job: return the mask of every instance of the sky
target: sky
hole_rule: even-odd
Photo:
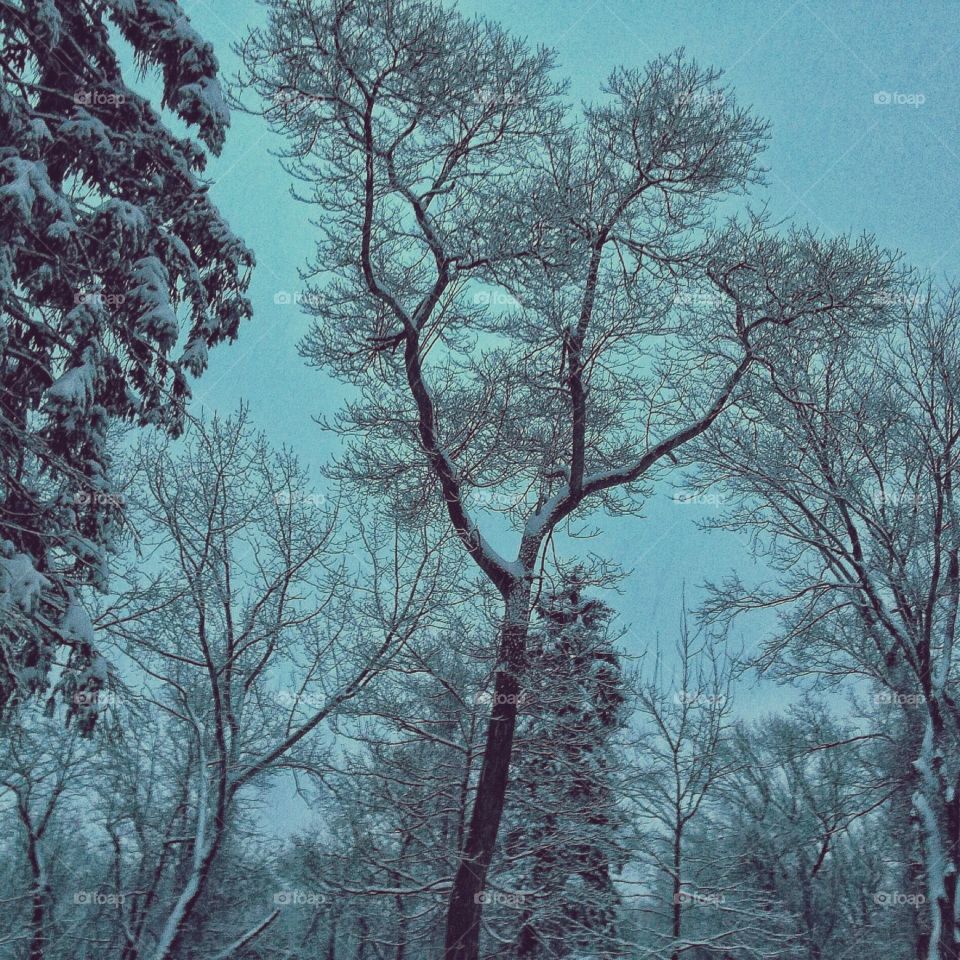
[[[829,234],[870,232],[885,246],[902,250],[906,260],[941,277],[960,277],[960,193],[955,187],[960,174],[960,4],[952,2],[786,0],[460,0],[459,10],[496,20],[532,44],[552,47],[577,99],[593,98],[614,66],[641,67],[652,58],[681,46],[701,64],[721,68],[740,101],[773,124],[765,160],[768,185],[756,195],[778,216],[791,217]],[[236,113],[223,155],[210,165],[211,193],[231,226],[255,251],[258,263],[251,288],[255,314],[236,344],[212,351],[210,368],[195,388],[195,410],[228,412],[247,401],[255,423],[267,430],[273,443],[290,445],[315,474],[333,446],[312,418],[335,409],[342,394],[337,384],[305,364],[296,349],[308,323],[293,300],[302,287],[298,272],[314,248],[310,210],[289,196],[290,182],[274,154],[282,144],[258,118]],[[672,645],[679,624],[681,588],[695,603],[698,585],[736,568],[751,576],[745,544],[697,528],[718,507],[680,504],[666,486],[647,505],[644,518],[605,520],[604,533],[588,547],[632,569],[615,603],[627,632],[627,647],[637,653],[655,642]],[[195,28],[214,45],[227,79],[238,65],[230,47],[265,16],[254,0],[180,0]],[[747,712],[764,707],[780,696],[762,688]]]

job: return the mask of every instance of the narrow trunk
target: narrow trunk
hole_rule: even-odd
[[[395,960],[406,960],[407,938],[407,918],[404,912],[404,906],[402,897],[398,896],[395,899],[398,914],[397,935],[397,943],[395,955]]]
[[[919,757],[914,766],[918,776],[917,789],[913,796],[915,821],[919,829],[926,884],[926,894],[931,934],[923,960],[960,960],[960,945],[957,941],[957,872],[960,867],[960,800],[956,795],[956,778],[954,764],[955,740],[946,734],[939,703],[932,701],[928,705],[929,714]]]
[[[814,898],[814,881],[811,877],[810,865],[802,851],[798,855],[798,879],[800,890],[808,960],[821,960],[822,954],[822,948],[818,941],[817,916]]]
[[[523,580],[507,598],[499,655],[500,667],[496,675],[494,699],[468,833],[451,891],[447,915],[444,960],[477,960],[485,881],[493,854],[504,807],[520,689],[517,673],[525,650],[529,617],[529,583]]]
[[[682,861],[682,828],[678,826],[682,819],[679,808],[676,813],[678,827],[674,831],[673,854],[673,894],[672,917],[672,937],[675,944],[671,960],[679,960],[680,954],[677,946],[682,932],[682,879],[681,875]]]
[[[31,866],[32,882],[31,940],[29,946],[29,960],[44,960],[46,936],[45,937],[46,905],[48,892],[42,869],[39,850],[35,838],[31,835],[28,841],[28,854]]]
[[[533,911],[528,909],[524,911],[521,922],[521,930],[517,941],[516,956],[522,960],[533,960],[537,954],[538,940],[532,923]]]
[[[475,731],[474,721],[471,719],[468,744],[460,786],[457,822],[457,834],[456,849],[458,855],[462,854],[466,827],[466,818],[469,790],[469,784],[473,766],[473,738]]]
[[[956,797],[950,802],[941,795],[935,812],[936,821],[940,828],[940,834],[936,844],[939,848],[927,865],[928,870],[934,865],[943,878],[938,880],[939,894],[934,902],[927,905],[932,912],[933,928],[937,935],[936,949],[928,952],[938,960],[960,960],[960,944],[957,939],[957,872],[960,867],[958,860],[958,810]]]
[[[336,940],[337,920],[335,916],[331,919],[328,934],[327,947],[325,960],[336,960]]]
[[[947,803],[943,797],[932,797],[921,789],[913,796],[923,852],[923,873],[925,878],[929,931],[917,942],[918,960],[960,960],[960,945],[957,941],[957,871],[960,866],[958,862],[957,825],[957,802]]]
[[[942,954],[942,960],[958,960],[960,956],[960,929],[958,929],[957,919],[960,908],[958,901],[958,872],[960,872],[960,796],[956,792],[957,786],[955,783],[950,801],[946,803],[945,816],[948,836],[947,851],[949,867],[944,881],[945,891],[945,899],[942,905],[942,914],[941,921],[944,930],[948,931],[950,938],[944,937],[944,944],[949,952]]]
[[[914,763],[920,754],[925,725],[925,711],[905,702],[902,706],[904,730],[900,741],[891,755],[890,777],[904,786],[891,799],[891,815],[894,823],[908,825],[909,829],[898,830],[893,833],[897,857],[905,866],[902,874],[896,877],[896,881],[903,884],[903,892],[911,894],[926,894],[925,857],[918,812],[912,799],[919,787],[919,773]],[[904,912],[903,918],[903,933],[910,939],[914,960],[929,960],[931,929],[928,911],[924,905]]]
[[[365,960],[369,933],[369,925],[366,917],[360,916],[357,923],[358,929],[358,936],[356,956],[356,960]]]
[[[30,869],[31,881],[31,935],[28,950],[29,960],[44,960],[46,937],[46,917],[49,888],[46,878],[43,857],[40,847],[40,835],[35,829],[26,803],[18,793],[18,813],[26,834],[27,857]]]
[[[531,907],[525,909],[522,915],[520,932],[517,940],[516,953],[517,960],[535,960],[541,954],[538,927],[534,922],[534,911]],[[542,866],[544,852],[542,848],[536,851],[534,865],[529,885],[540,894],[546,891],[547,881],[547,873]],[[550,832],[550,827],[545,827],[546,832]]]

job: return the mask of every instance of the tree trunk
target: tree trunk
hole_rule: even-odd
[[[32,886],[31,937],[29,947],[29,960],[44,960],[46,937],[45,931],[46,921],[46,905],[49,892],[43,874],[38,847],[32,834],[28,840],[28,848],[32,874]]]
[[[19,816],[26,834],[27,858],[30,866],[31,884],[31,934],[28,951],[29,960],[44,960],[46,937],[46,922],[47,904],[50,891],[46,878],[43,857],[40,847],[40,836],[35,830],[26,802],[17,794]]]
[[[356,960],[365,960],[369,934],[369,925],[365,916],[361,915],[357,922],[358,932]]]
[[[957,794],[956,744],[960,739],[945,721],[953,718],[936,699],[931,698],[927,703],[928,715],[923,743],[914,766],[918,776],[917,788],[913,796],[915,820],[919,828],[926,880],[927,906],[932,934],[924,960],[960,960],[960,945],[957,941],[957,875],[960,865],[960,800]]]
[[[682,831],[680,810],[676,809],[675,814],[676,819],[673,842],[673,870],[672,937],[674,944],[671,960],[679,960],[680,954],[677,946],[682,932],[682,878],[681,874],[682,864]]]
[[[798,852],[798,881],[800,888],[802,911],[808,960],[822,960],[822,947],[818,941],[817,916],[814,895],[814,879],[811,873],[811,867],[805,854],[802,850]]]
[[[494,699],[468,833],[452,886],[447,915],[444,960],[477,960],[485,881],[494,850],[504,807],[515,728],[520,687],[517,675],[524,655],[529,621],[529,582],[525,579],[517,584],[506,598],[494,694]]]
[[[917,943],[918,960],[960,960],[960,945],[957,941],[956,902],[957,894],[957,870],[960,866],[957,859],[957,802],[948,802],[944,797],[932,797],[921,790],[914,797],[918,810],[915,818],[919,826],[924,854],[923,873],[925,877],[929,926],[925,936],[920,937]]]
[[[535,925],[534,920],[534,912],[532,908],[526,908],[522,914],[521,927],[517,942],[515,955],[520,960],[535,960],[541,953],[540,935],[538,929],[539,924]],[[543,854],[542,847],[536,851],[534,865],[530,884],[539,896],[545,890],[547,883],[547,876],[541,865]]]
[[[960,958],[960,929],[958,929],[957,919],[960,908],[958,901],[958,874],[960,870],[960,796],[957,792],[957,783],[952,786],[953,792],[946,806],[946,816],[948,836],[948,854],[949,866],[945,880],[945,899],[943,923],[949,918],[949,941],[945,941],[949,949],[949,960]]]
[[[330,920],[328,933],[327,946],[325,960],[336,960],[336,943],[337,917],[333,916]]]
[[[395,956],[395,960],[406,960],[407,946],[407,917],[404,912],[403,899],[399,895],[395,899],[398,914],[397,931],[397,942]]]
[[[539,944],[532,922],[533,912],[527,909],[522,916],[520,933],[517,940],[516,957],[522,960],[534,960]]]

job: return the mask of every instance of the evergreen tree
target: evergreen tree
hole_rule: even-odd
[[[620,901],[610,874],[622,859],[620,841],[623,824],[617,804],[615,741],[624,723],[626,696],[620,662],[609,632],[612,610],[600,601],[584,597],[582,571],[573,571],[561,588],[540,600],[526,674],[517,745],[516,767],[508,810],[513,827],[508,828],[505,853],[520,863],[510,885],[533,894],[523,894],[521,922],[514,949],[516,957],[617,957],[616,920]]]
[[[193,30],[176,0],[28,0],[0,5],[0,57],[5,69],[0,91],[0,647],[0,710],[32,693],[46,691],[54,651],[65,644],[68,670],[57,684],[70,703],[84,690],[94,695],[104,679],[104,663],[94,652],[91,622],[74,596],[78,585],[106,585],[106,555],[122,513],[122,499],[111,478],[106,432],[115,421],[157,426],[174,435],[180,430],[189,393],[187,376],[203,373],[209,347],[233,338],[252,309],[244,294],[253,257],[215,209],[200,178],[208,153],[220,153],[229,119],[217,78],[218,64],[210,46]],[[201,143],[168,131],[153,105],[125,85],[118,54],[111,45],[111,27],[131,45],[140,69],[158,68],[162,75],[162,105],[198,132]]]

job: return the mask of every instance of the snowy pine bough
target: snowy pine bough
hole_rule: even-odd
[[[179,432],[189,391],[188,378],[204,372],[209,348],[234,338],[252,309],[244,294],[253,258],[213,205],[201,176],[209,153],[219,154],[230,118],[217,79],[218,61],[175,0],[51,0],[0,5],[0,55],[6,67],[0,93],[0,621],[0,707],[46,689],[54,655],[63,650],[67,667],[56,683],[69,701],[77,690],[97,689],[103,678],[88,619],[76,596],[80,585],[106,586],[107,555],[122,519],[122,498],[114,491],[107,440],[111,424],[130,423]],[[126,85],[109,33],[114,30],[131,48],[140,69],[160,71],[164,85],[161,104],[196,131],[199,140],[172,134],[157,107]]]

